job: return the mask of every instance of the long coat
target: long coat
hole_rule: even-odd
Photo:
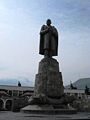
[[[53,48],[55,48],[52,52],[52,56],[57,56],[58,54],[58,34],[57,29],[53,26],[51,26],[52,32],[53,30],[53,35],[52,36],[55,42],[54,41],[55,47]],[[44,49],[45,39],[45,35],[47,34],[40,34],[40,41],[39,50],[39,54],[44,55]],[[41,32],[47,28],[46,24],[45,26],[44,24],[41,28]],[[50,40],[51,42],[53,41],[51,40]]]

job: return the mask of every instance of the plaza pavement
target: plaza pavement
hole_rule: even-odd
[[[84,112],[85,113],[80,113],[69,115],[47,115],[35,114],[31,114],[16,112],[18,113],[7,111],[0,111],[0,120],[88,120],[86,119],[90,120],[90,113],[86,113]]]

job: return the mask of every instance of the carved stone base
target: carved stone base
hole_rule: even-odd
[[[39,64],[39,68],[38,73],[36,76],[35,82],[35,86],[34,95],[37,96],[39,94],[45,94],[45,96],[52,98],[60,98],[63,94],[63,88],[62,75],[60,71],[59,73],[59,65],[57,61],[55,59],[51,58],[44,58],[44,60],[43,58]]]
[[[39,68],[38,73],[36,76],[35,83],[34,94],[29,100],[29,105],[24,108],[21,109],[22,112],[30,113],[33,114],[31,113],[42,114],[71,114],[76,113],[76,110],[72,108],[69,109],[68,107],[68,103],[72,102],[74,99],[64,95],[64,90],[63,86],[62,75],[60,71],[59,73],[59,64],[56,59],[50,58],[45,58],[41,60],[39,64]]]

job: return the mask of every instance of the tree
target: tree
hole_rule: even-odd
[[[77,89],[77,87],[73,86],[72,82],[71,84],[70,82],[70,88],[73,89]]]
[[[87,85],[85,87],[85,92],[88,96],[89,93],[89,89]]]
[[[19,80],[18,82],[18,86],[21,87],[21,84]]]

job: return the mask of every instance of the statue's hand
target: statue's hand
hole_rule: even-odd
[[[51,32],[52,32],[52,28],[50,27],[48,27],[48,31]]]

